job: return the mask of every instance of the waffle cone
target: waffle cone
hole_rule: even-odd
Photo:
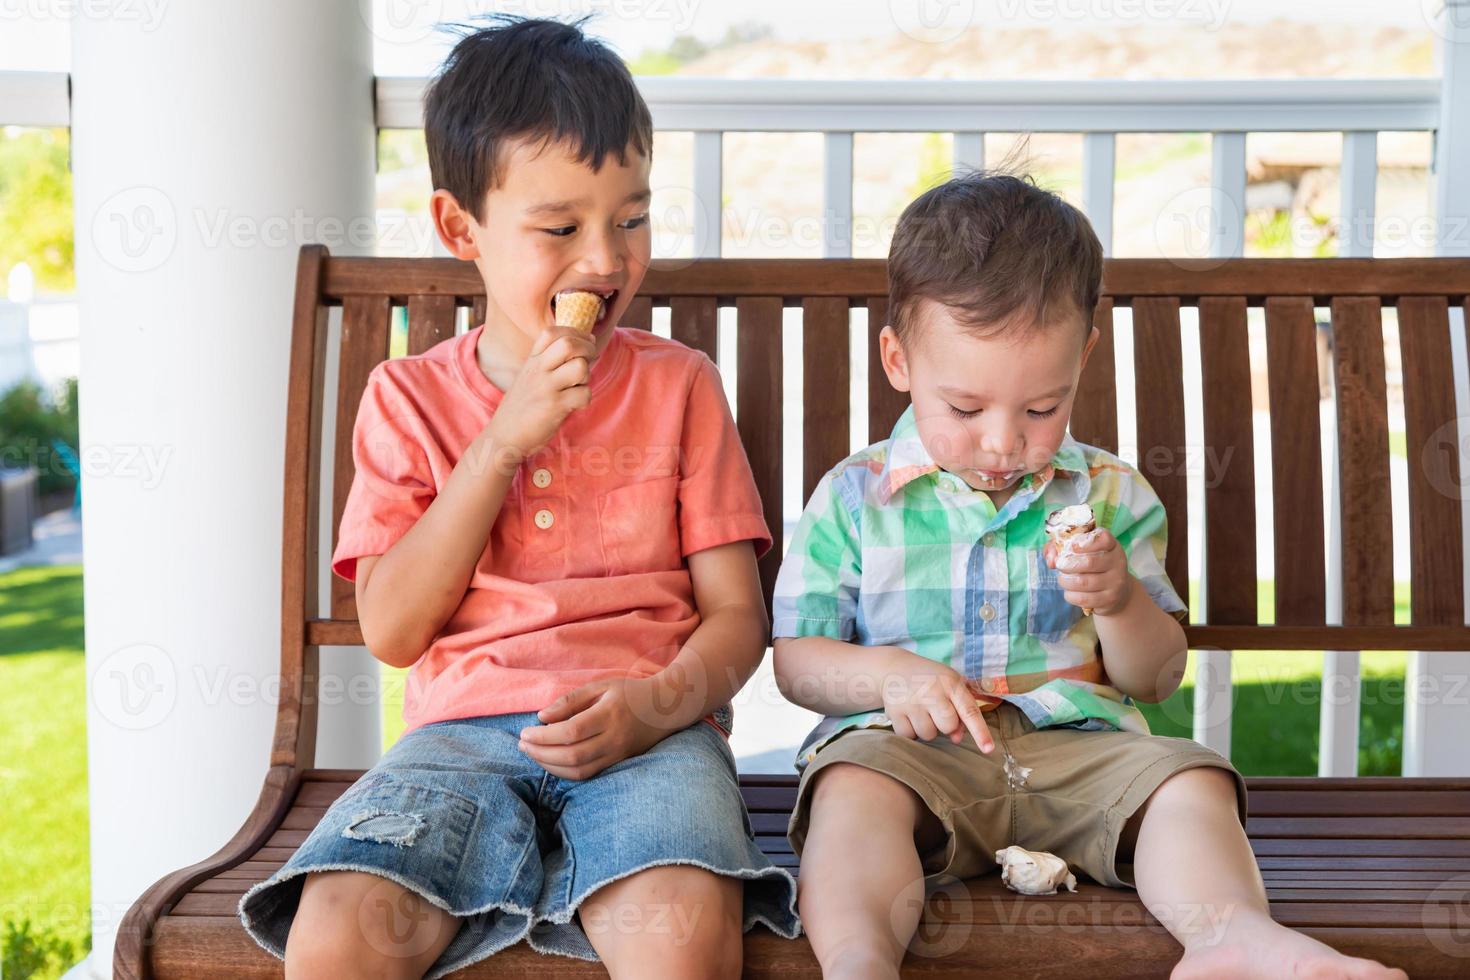
[[[582,291],[573,291],[559,294],[555,298],[555,322],[557,326],[568,327],[584,332],[591,331],[600,313],[603,303],[602,298],[594,293]]]

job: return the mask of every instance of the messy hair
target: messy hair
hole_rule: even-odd
[[[1100,294],[1103,249],[1086,216],[1055,193],[1038,187],[1032,177],[999,170],[966,170],[923,193],[903,210],[894,233],[887,265],[889,285],[889,321],[904,344],[914,335],[916,312],[924,299],[941,304],[972,334],[984,337],[1015,334],[1018,339],[1065,316],[1080,315],[1087,331]]]
[[[624,166],[629,145],[648,158],[652,156],[653,130],[651,114],[624,62],[609,47],[583,33],[587,15],[571,22],[503,14],[490,14],[443,28],[461,37],[426,90],[424,101],[425,136],[433,188],[448,190],[461,206],[482,222],[484,196],[503,181],[503,154],[508,141],[567,142],[576,160],[598,171],[610,153]]]

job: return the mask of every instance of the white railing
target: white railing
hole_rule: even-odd
[[[1344,214],[1353,214],[1358,244],[1371,246],[1376,135],[1380,131],[1435,131],[1441,124],[1441,81],[1434,79],[1187,81],[989,81],[911,80],[897,82],[750,80],[651,77],[638,79],[658,129],[694,133],[694,238],[707,258],[719,255],[718,210],[701,202],[720,202],[722,135],[728,132],[822,132],[824,137],[823,196],[824,257],[850,256],[854,133],[953,132],[955,162],[982,167],[985,132],[1081,133],[1083,141],[1083,205],[1106,249],[1111,249],[1116,133],[1212,133],[1217,217],[1212,255],[1238,255],[1243,241],[1246,132],[1343,132],[1345,161],[1357,179],[1344,185]],[[423,78],[378,78],[376,83],[377,119],[381,128],[422,128]]]
[[[70,125],[70,82],[68,73],[51,72],[0,71],[0,125],[10,125],[34,127],[65,127]]]
[[[1232,81],[824,81],[736,80],[660,77],[638,79],[658,129],[693,133],[694,238],[704,257],[719,256],[724,132],[822,132],[823,255],[849,257],[853,210],[853,148],[855,133],[952,132],[955,163],[983,167],[985,132],[1080,133],[1083,141],[1082,204],[1106,248],[1111,250],[1117,133],[1204,132],[1212,136],[1210,256],[1240,256],[1244,246],[1247,132],[1340,132],[1343,137],[1341,189],[1344,220],[1338,253],[1347,257],[1372,255],[1378,132],[1418,131],[1435,133],[1435,196],[1441,254],[1470,254],[1470,180],[1450,178],[1470,170],[1470,0],[1452,0],[1445,27],[1444,74],[1440,79]],[[1320,774],[1356,774],[1360,696],[1332,699],[1330,691],[1360,691],[1358,651],[1328,651],[1324,653]],[[0,73],[0,125],[69,126],[69,78],[63,73]],[[1230,754],[1231,652],[1199,650],[1194,735],[1199,741]],[[1405,775],[1434,770],[1440,757],[1470,736],[1470,724],[1411,705],[1405,716]],[[379,128],[420,128],[425,78],[377,78],[376,119]],[[1453,654],[1413,653],[1409,675],[1448,675]],[[1337,567],[1341,531],[1332,487],[1328,567]],[[1328,622],[1340,621],[1340,592],[1329,590]],[[1464,370],[1463,338],[1456,356]]]

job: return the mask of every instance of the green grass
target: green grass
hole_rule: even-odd
[[[1317,774],[1322,654],[1317,651],[1239,651],[1232,654],[1233,695],[1231,761],[1246,776]],[[1404,679],[1408,653],[1394,651],[1364,651],[1360,657],[1362,703],[1360,727],[1359,775],[1400,775],[1403,737]],[[1163,703],[1140,705],[1153,734],[1192,738],[1194,686],[1189,682]],[[1192,679],[1196,655],[1192,652],[1186,676]]]
[[[6,832],[0,836],[0,911],[4,929],[3,975],[8,978],[55,977],[84,956],[91,946],[86,736],[85,676],[82,618],[82,574],[80,565],[22,569],[0,576],[0,634],[5,637],[0,669],[0,740],[8,749],[0,766],[0,800],[4,800]]]

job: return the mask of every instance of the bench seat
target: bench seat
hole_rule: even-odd
[[[1470,780],[1442,779],[1250,778],[1249,836],[1266,882],[1274,918],[1351,954],[1373,957],[1404,969],[1414,978],[1470,975],[1470,937],[1464,934],[1464,904],[1470,895]],[[1145,909],[1134,891],[1106,888],[1080,877],[1078,892],[1030,898],[1007,891],[995,873],[932,892],[922,924],[903,966],[905,976],[972,976],[977,966],[1004,959],[1007,977],[1073,977],[1083,961],[1091,978],[1167,976],[1182,949]],[[280,978],[283,964],[256,946],[237,922],[235,907],[244,891],[282,866],[331,804],[363,773],[356,770],[316,769],[305,771],[288,810],[247,859],[198,883],[159,922],[151,957],[158,980],[196,980],[228,962],[231,978]],[[740,780],[758,842],[775,863],[798,871],[785,831],[796,788],[796,776],[747,775]],[[747,977],[821,977],[806,938],[788,941],[757,925],[745,938]],[[523,942],[452,975],[457,978],[547,976],[548,959]],[[556,977],[606,977],[599,965],[556,956]]]

